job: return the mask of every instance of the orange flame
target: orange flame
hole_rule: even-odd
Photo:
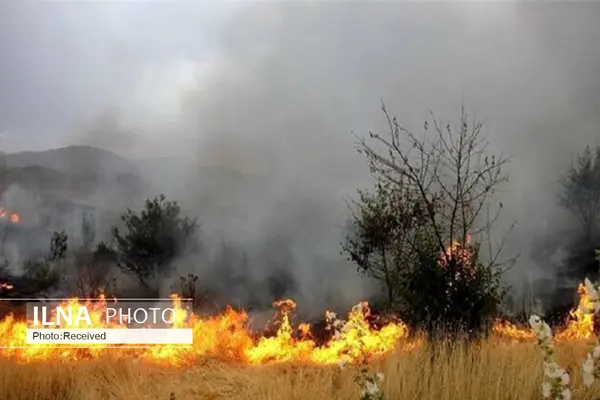
[[[444,253],[442,251],[437,263],[443,268],[447,267],[451,260],[456,260],[457,264],[456,279],[465,279],[463,278],[471,279],[475,277],[475,272],[473,260],[473,253],[472,249],[469,245],[471,240],[471,234],[467,234],[464,246],[458,240],[453,240],[451,244],[446,249]]]
[[[4,289],[6,290],[10,290],[14,288],[14,286],[5,282],[0,282],[0,290]]]
[[[584,312],[584,310],[593,310],[593,305],[590,299],[584,284],[580,283],[578,287],[578,293],[580,297],[578,308],[570,311],[570,318],[565,329],[555,336],[559,340],[586,340],[592,338],[594,329],[593,312]]]
[[[20,217],[18,213],[14,212],[10,214],[10,221],[14,224],[18,224],[20,220]],[[6,218],[8,214],[6,210],[3,206],[0,206],[0,219],[2,219]]]
[[[289,299],[273,304],[279,308],[280,318],[279,328],[274,336],[255,339],[247,327],[248,314],[228,308],[223,314],[213,317],[201,318],[193,314],[187,315],[187,311],[182,308],[179,298],[174,297],[174,307],[177,311],[178,318],[173,327],[189,326],[193,329],[194,342],[192,348],[159,345],[148,348],[116,348],[106,349],[104,345],[100,344],[85,348],[64,348],[48,345],[27,345],[25,332],[28,324],[10,315],[0,322],[0,346],[7,347],[0,351],[0,357],[27,362],[31,361],[56,359],[75,360],[94,358],[104,352],[112,352],[119,356],[138,357],[145,360],[173,365],[187,365],[202,357],[217,357],[254,365],[287,361],[301,361],[319,364],[330,364],[342,361],[354,362],[360,353],[366,353],[372,356],[378,356],[394,349],[399,339],[406,337],[408,332],[407,327],[401,322],[389,324],[378,330],[371,327],[366,319],[370,312],[365,302],[360,309],[353,309],[339,336],[318,347],[312,338],[309,324],[303,324],[297,329],[301,334],[296,336],[288,315],[295,309],[295,303]],[[86,304],[94,328],[127,328],[114,324],[106,325],[102,315],[104,303],[79,302],[76,298],[69,301],[66,305],[73,307],[75,313],[82,304]],[[52,319],[57,318],[54,312]]]
[[[584,341],[593,338],[594,334],[594,327],[593,314],[590,312],[584,312],[584,310],[593,310],[593,306],[584,284],[580,283],[578,287],[579,303],[578,307],[570,311],[570,317],[563,328],[558,330],[555,336],[557,341]],[[497,321],[492,328],[493,333],[499,337],[510,339],[517,341],[531,341],[535,340],[535,334],[528,328],[520,328],[515,325],[505,321]]]
[[[204,357],[210,357],[252,365],[291,361],[325,365],[343,362],[357,362],[362,359],[382,356],[399,347],[406,352],[423,345],[422,339],[407,341],[408,327],[400,321],[389,322],[376,330],[369,322],[370,310],[366,302],[361,302],[350,311],[347,321],[336,320],[334,313],[326,312],[326,321],[337,330],[337,334],[321,345],[317,345],[309,324],[300,324],[294,329],[290,317],[297,305],[291,300],[282,300],[272,304],[277,308],[278,326],[275,335],[256,337],[248,328],[248,313],[228,307],[222,314],[211,317],[200,317],[182,308],[180,297],[172,296],[176,317],[175,328],[192,327],[194,342],[191,348],[161,345],[135,348],[128,347],[107,349],[104,344],[74,348],[61,348],[54,345],[26,345],[26,334],[27,322],[10,315],[0,322],[0,357],[23,362],[43,361],[57,359],[65,361],[97,358],[103,354],[110,353],[120,357],[136,357],[145,361],[177,366],[189,365]],[[571,311],[571,320],[555,336],[558,341],[572,341],[587,340],[593,336],[593,318],[579,309]],[[497,321],[492,328],[493,337],[501,340],[520,341],[535,341],[535,335],[529,328],[519,327],[506,321]],[[102,314],[106,301],[103,297],[100,302],[80,301],[74,298],[65,303],[77,310],[81,305],[86,304],[94,328],[127,328],[116,324],[106,324]],[[578,289],[580,297],[580,306],[588,307],[592,304],[583,284]],[[54,311],[52,321],[57,317]]]
[[[534,332],[530,329],[521,328],[507,321],[500,321],[496,321],[492,328],[493,333],[497,338],[507,339],[520,342],[525,341],[535,341],[535,336]]]

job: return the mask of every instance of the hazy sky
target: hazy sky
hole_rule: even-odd
[[[352,130],[360,134],[383,126],[378,104],[382,98],[405,125],[418,128],[430,108],[443,118],[456,119],[462,101],[470,113],[485,119],[495,149],[515,156],[513,185],[530,186],[534,176],[549,182],[558,170],[556,154],[569,155],[599,137],[600,5],[592,3],[438,3],[362,2],[317,4],[313,2],[258,3],[176,2],[57,2],[5,1],[0,6],[0,129],[6,150],[37,149],[75,143],[87,143],[106,147],[127,156],[185,154],[206,163],[219,162],[246,168],[268,168],[289,178],[307,179],[317,173],[328,186],[332,177],[353,181],[365,166],[357,164]]]
[[[600,142],[600,3],[455,3],[343,2],[320,4],[313,2],[276,3],[156,2],[51,2],[5,1],[0,3],[0,128],[6,150],[37,149],[72,143],[87,143],[102,146],[130,156],[182,154],[204,163],[219,163],[249,170],[268,171],[281,185],[270,195],[282,199],[294,189],[294,198],[321,199],[342,204],[340,198],[366,179],[365,165],[355,153],[353,131],[360,135],[384,126],[379,107],[382,97],[404,126],[419,129],[430,108],[444,121],[457,121],[463,101],[469,114],[484,118],[494,150],[514,156],[509,169],[510,181],[503,194],[508,214],[505,224],[517,219],[520,229],[512,237],[514,251],[527,252],[526,239],[552,229],[558,223],[552,189],[558,175],[577,150]],[[270,203],[253,205],[255,213],[270,215]]]
[[[78,133],[80,123],[85,125],[116,108],[127,114],[132,121],[150,116],[159,120],[172,118],[178,111],[182,93],[193,83],[194,74],[212,59],[218,50],[214,46],[216,32],[232,6],[220,5],[209,2],[156,2],[144,5],[139,2],[68,1],[7,1],[0,4],[0,130],[6,137],[5,145],[10,149],[45,148],[67,143],[69,136]]]

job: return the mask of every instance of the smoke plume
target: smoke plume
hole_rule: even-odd
[[[598,143],[600,76],[599,27],[600,5],[591,3],[415,4],[370,3],[322,4],[294,2],[244,5],[156,4],[45,4],[34,7],[19,3],[4,4],[9,22],[0,30],[0,37],[17,32],[10,41],[1,40],[0,54],[9,61],[0,75],[2,130],[13,148],[24,147],[24,137],[43,137],[46,145],[82,143],[108,148],[128,158],[171,157],[144,161],[155,188],[180,201],[187,213],[199,216],[208,253],[205,258],[178,263],[181,274],[193,271],[236,301],[266,305],[274,295],[295,296],[301,309],[320,311],[326,307],[345,306],[372,293],[371,283],[357,276],[356,269],[340,255],[341,227],[348,213],[343,198],[370,183],[365,161],[354,151],[355,136],[386,129],[380,109],[381,98],[403,125],[418,131],[431,108],[442,121],[457,121],[463,103],[470,116],[484,119],[493,150],[513,157],[507,171],[510,179],[499,196],[506,206],[499,232],[517,222],[505,249],[507,255],[522,253],[518,263],[507,276],[508,283],[520,283],[525,273],[542,274],[531,258],[531,240],[561,227],[563,217],[555,201],[556,178],[582,146]]]

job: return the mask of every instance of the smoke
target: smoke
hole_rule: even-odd
[[[493,150],[513,157],[507,171],[510,180],[499,196],[506,208],[497,235],[516,221],[517,225],[506,244],[505,255],[522,254],[507,278],[512,285],[521,282],[525,273],[541,274],[531,259],[531,240],[560,228],[564,218],[555,202],[556,178],[580,148],[598,141],[600,52],[595,50],[600,36],[600,5],[589,3],[416,4],[366,3],[338,4],[291,3],[213,6],[185,3],[141,5],[44,5],[54,20],[30,8],[13,6],[14,22],[29,16],[39,22],[34,33],[17,43],[42,43],[81,53],[70,65],[55,54],[28,52],[8,67],[23,99],[30,92],[38,95],[27,110],[18,100],[1,131],[14,132],[37,128],[14,118],[37,113],[42,105],[53,103],[45,132],[69,128],[60,143],[86,143],[104,147],[130,158],[172,156],[170,168],[155,167],[166,160],[155,160],[151,178],[156,188],[179,200],[188,214],[199,215],[208,253],[202,260],[182,260],[178,264],[181,274],[191,271],[236,301],[266,305],[275,293],[297,298],[300,308],[320,313],[325,307],[346,306],[372,293],[372,283],[358,277],[355,268],[339,254],[346,209],[343,197],[370,183],[365,162],[354,150],[356,135],[386,129],[380,109],[381,99],[404,126],[418,130],[431,108],[442,121],[457,121],[463,102],[470,116],[484,119]],[[22,60],[35,61],[62,91],[50,100],[51,90],[42,84],[30,89],[17,67]],[[279,286],[271,282],[273,276],[281,276]],[[225,167],[238,173],[210,167]]]

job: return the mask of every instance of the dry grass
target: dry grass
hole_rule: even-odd
[[[354,374],[352,368],[322,367],[295,365],[277,365],[254,367],[230,365],[215,361],[207,360],[191,368],[179,369],[145,365],[135,361],[116,360],[108,358],[73,364],[33,364],[25,365],[7,361],[0,362],[0,388],[2,400],[107,400],[111,399],[128,400],[169,400],[173,392],[175,400],[194,399],[306,399],[313,400],[358,398],[358,390],[353,381]],[[535,344],[512,344],[488,342],[481,345],[464,348],[457,346],[436,351],[423,348],[412,352],[392,354],[372,367],[385,373],[383,389],[386,399],[434,399],[438,400],[473,399],[539,399],[542,372],[541,357]],[[600,382],[588,390],[582,387],[580,365],[588,346],[573,344],[559,346],[558,357],[561,364],[568,367],[574,382],[573,389],[574,399],[590,400],[600,398]]]

